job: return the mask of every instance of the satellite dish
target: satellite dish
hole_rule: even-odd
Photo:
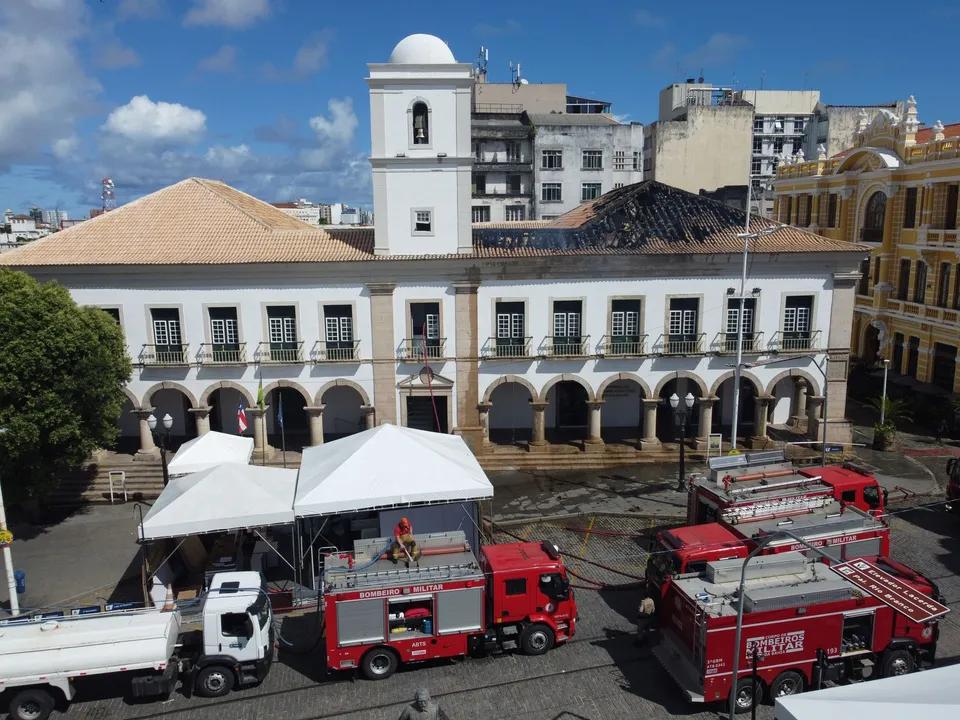
[[[520,79],[520,84],[524,85],[528,84],[528,80],[526,79]]]

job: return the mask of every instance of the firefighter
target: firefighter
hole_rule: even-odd
[[[412,525],[406,517],[403,517],[395,528],[394,535],[395,540],[391,549],[391,559],[395,563],[403,556],[406,560],[408,555],[414,561],[419,560],[421,553],[418,545],[414,539]]]
[[[448,720],[447,715],[431,700],[427,689],[421,688],[416,691],[414,702],[404,709],[398,720]]]

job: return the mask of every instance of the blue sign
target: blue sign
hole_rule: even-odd
[[[130,609],[135,607],[136,603],[134,602],[122,602],[118,603],[111,603],[106,605],[104,609],[108,612],[113,611]]]
[[[76,616],[94,614],[102,612],[102,608],[99,606],[88,606],[86,607],[76,608],[71,611],[71,615]]]

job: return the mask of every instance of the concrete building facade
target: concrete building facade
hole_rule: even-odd
[[[744,372],[740,411],[742,442],[765,448],[769,422],[799,424],[834,441],[850,441],[844,410],[851,315],[863,248],[788,227],[756,240],[749,283],[755,290],[739,318],[730,292],[739,285],[743,212],[660,183],[644,182],[613,189],[549,222],[471,223],[469,73],[437,37],[415,35],[400,42],[388,63],[370,65],[375,228],[315,228],[222,183],[191,178],[0,259],[0,264],[64,283],[78,302],[103,308],[123,326],[135,368],[121,430],[145,458],[156,452],[146,418],[171,413],[178,440],[214,429],[236,433],[238,408],[244,407],[259,457],[277,445],[280,408],[288,447],[320,443],[385,422],[462,435],[480,456],[501,444],[517,452],[649,453],[678,440],[678,422],[668,398],[693,395],[690,441],[704,448],[711,433],[724,433],[731,419],[737,324],[742,321],[745,357],[776,362]],[[265,407],[255,404],[262,385]],[[142,227],[155,228],[145,243]]]
[[[856,302],[852,333],[854,354],[870,366],[882,358],[890,361],[892,371],[950,393],[960,390],[957,368],[960,339],[960,265],[958,261],[958,197],[960,193],[960,124],[920,126],[916,103],[911,96],[901,116],[883,108],[870,117],[860,112],[854,146],[829,158],[823,153],[817,159],[783,165],[775,182],[777,219],[816,232],[828,238],[872,246],[872,257],[862,261],[860,282],[856,285]]]

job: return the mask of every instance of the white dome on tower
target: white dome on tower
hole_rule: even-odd
[[[413,34],[400,41],[396,46],[390,56],[389,63],[394,64],[451,64],[456,63],[454,56],[444,41],[435,36],[427,34]]]

